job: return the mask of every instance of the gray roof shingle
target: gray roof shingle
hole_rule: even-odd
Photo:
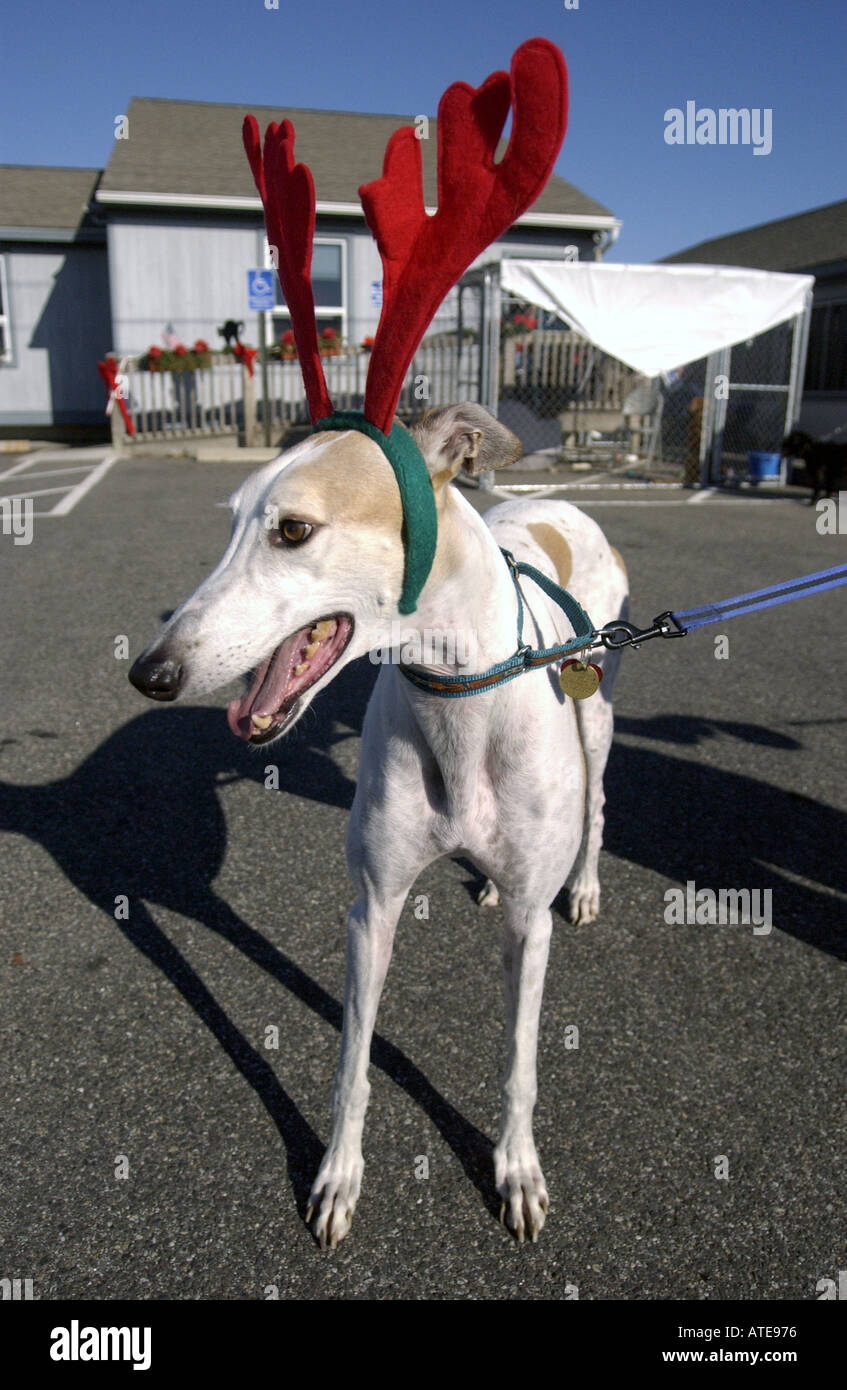
[[[744,266],[758,269],[780,271],[800,271],[847,260],[847,201],[841,201],[704,242],[664,258],[662,264],[691,263]]]
[[[96,169],[17,165],[0,165],[0,226],[75,230],[83,222],[100,173]]]
[[[140,192],[222,197],[257,197],[241,140],[243,115],[253,111],[262,132],[268,122],[288,117],[295,124],[297,158],[312,167],[317,202],[358,203],[358,186],[380,176],[387,139],[400,125],[413,124],[416,117],[143,98],[133,98],[127,111],[129,138],[115,141],[101,184],[103,192]],[[554,174],[532,211],[610,217],[608,209]],[[436,120],[430,119],[430,139],[422,141],[425,198],[428,205],[435,204],[435,172]]]

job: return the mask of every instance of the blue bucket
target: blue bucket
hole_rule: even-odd
[[[780,475],[781,457],[779,453],[753,451],[748,453],[748,469],[750,480],[778,479]]]

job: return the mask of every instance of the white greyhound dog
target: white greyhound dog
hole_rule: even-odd
[[[249,691],[228,707],[230,729],[255,744],[265,744],[292,727],[314,697],[346,664],[382,645],[392,624],[430,644],[433,634],[446,635],[456,659],[428,669],[444,676],[484,671],[515,653],[517,595],[501,546],[571,591],[598,624],[626,615],[627,585],[623,564],[594,521],[564,501],[509,501],[480,516],[451,482],[463,465],[471,474],[508,464],[521,452],[515,436],[479,406],[466,404],[434,411],[411,430],[432,479],[438,514],[437,555],[413,615],[399,616],[404,567],[401,500],[391,466],[378,444],[357,430],[319,432],[250,476],[230,501],[235,516],[231,539],[220,564],[173,616],[131,670],[133,685],[156,700],[201,694],[255,668]],[[334,1087],[332,1133],[306,1212],[321,1245],[335,1246],[349,1231],[363,1176],[362,1133],[370,1087],[367,1078],[371,1039],[400,911],[418,874],[438,856],[465,854],[489,880],[481,901],[502,901],[508,1032],[502,1121],[493,1159],[502,1217],[520,1241],[538,1239],[549,1201],[532,1133],[539,1017],[551,929],[551,903],[569,877],[571,922],[587,923],[599,912],[598,860],[603,831],[603,774],[612,738],[611,692],[620,653],[609,650],[597,658],[605,674],[598,694],[575,702],[561,693],[555,667],[548,666],[462,699],[440,698],[408,681],[395,662],[382,665],[365,717],[359,777],[348,829],[346,854],[357,897],[348,917],[348,954],[340,1063]],[[563,610],[529,579],[522,580],[526,640],[543,649],[574,636]]]

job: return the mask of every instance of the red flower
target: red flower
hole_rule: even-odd
[[[179,343],[173,348],[174,354],[179,356],[186,355],[187,351],[186,347],[183,344]]]
[[[162,356],[162,349],[155,345],[148,348],[148,357],[156,359]]]
[[[525,319],[526,326],[529,330],[533,330],[537,328],[538,323],[537,318],[530,316]]]
[[[206,341],[202,339],[199,339],[194,342],[193,350],[198,353],[204,353],[209,351],[209,347]]]
[[[336,330],[332,327],[326,327],[321,334],[322,338],[329,340],[334,340],[337,336]]]
[[[372,348],[374,344],[374,338],[368,334],[363,340],[361,346],[368,349]]]
[[[294,345],[295,341],[295,337],[293,331],[289,329],[284,332],[281,337],[281,342],[286,345]]]

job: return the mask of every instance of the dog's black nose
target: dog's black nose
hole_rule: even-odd
[[[154,656],[141,655],[135,662],[129,672],[128,678],[134,687],[147,697],[161,701],[171,701],[176,699],[183,684],[183,669],[180,664],[169,659],[163,660]]]

